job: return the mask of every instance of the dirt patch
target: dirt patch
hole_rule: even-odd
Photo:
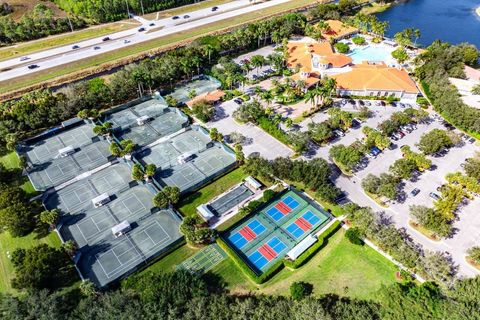
[[[62,10],[55,4],[49,1],[35,0],[8,0],[7,2],[15,9],[11,15],[14,20],[18,20],[26,13],[33,10],[36,5],[40,4],[44,5],[49,8],[53,11],[55,17],[66,17],[66,13]]]

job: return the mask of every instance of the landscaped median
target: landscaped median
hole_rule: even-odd
[[[195,29],[187,30],[144,42],[118,50],[73,62],[66,65],[62,65],[44,70],[28,75],[5,81],[0,82],[0,100],[7,100],[16,97],[33,90],[69,83],[94,75],[104,73],[127,64],[141,60],[188,44],[199,37],[229,32],[246,23],[264,19],[288,12],[295,12],[315,5],[323,1],[313,2],[309,0],[295,0],[271,7],[217,22],[204,25]]]

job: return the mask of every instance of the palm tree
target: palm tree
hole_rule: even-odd
[[[265,61],[265,58],[261,55],[255,55],[251,57],[251,63],[257,70],[257,76],[259,72],[259,68],[264,65]]]
[[[267,90],[267,91],[261,93],[261,98],[267,103],[267,107],[270,106],[271,102],[273,101],[274,97],[273,92],[272,94],[271,90]]]
[[[314,90],[310,90],[308,91],[307,91],[304,97],[304,101],[307,103],[311,103],[312,104],[312,108],[316,106],[315,105],[317,98],[317,92]]]
[[[415,47],[418,40],[421,36],[421,32],[420,29],[416,29],[413,32],[414,37],[415,35],[415,40],[414,45]]]

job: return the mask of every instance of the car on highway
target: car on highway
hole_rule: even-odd
[[[190,16],[188,15],[184,15],[183,18],[186,19],[190,18]]]
[[[72,46],[72,50],[75,50],[80,48],[81,47],[77,45],[73,45],[75,46]]]
[[[125,44],[127,44],[131,42],[130,40],[126,39],[122,42]]]
[[[102,47],[98,46],[94,46],[93,48],[94,50],[98,50]]]
[[[181,17],[177,16],[173,16],[172,19],[175,20],[179,19]]]
[[[146,30],[144,29],[146,28],[142,27],[138,29],[138,32],[143,32]]]
[[[217,6],[215,6],[211,8],[211,11],[215,12],[216,11],[220,8]]]
[[[419,195],[417,194],[420,193],[420,189],[416,188],[415,188],[409,193],[413,196]]]
[[[110,39],[110,37],[105,37],[101,40],[103,41],[106,42],[104,41],[109,41]]]
[[[21,56],[20,61],[26,61],[30,59],[30,57],[26,56],[22,57]]]
[[[155,22],[154,24],[153,22],[149,24],[150,27],[155,26]]]
[[[35,69],[39,67],[37,64],[31,64],[33,65],[29,65],[28,68],[29,69]]]

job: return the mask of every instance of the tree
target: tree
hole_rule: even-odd
[[[153,201],[154,206],[161,209],[165,209],[168,207],[169,203],[169,199],[165,193],[161,191],[160,191],[154,196]]]
[[[162,191],[168,199],[169,203],[173,204],[177,204],[180,198],[180,190],[178,187],[174,186],[166,186],[166,187],[162,189]]]
[[[438,129],[434,129],[429,132],[424,134],[422,136],[418,145],[419,150],[428,155],[433,154],[445,148],[450,148],[453,144],[452,138],[443,130]]]
[[[92,281],[89,280],[85,280],[80,283],[79,287],[81,294],[85,297],[94,297],[98,295],[99,293],[95,285]]]
[[[417,169],[417,165],[416,164],[413,160],[403,158],[397,160],[390,166],[389,171],[394,175],[399,178],[404,179],[410,179],[412,176],[413,171]]]
[[[464,165],[465,174],[466,172],[467,176],[472,177],[478,180],[480,180],[480,159],[472,158],[467,158]]]
[[[430,276],[432,280],[447,287],[451,287],[454,283],[454,278],[458,269],[453,265],[451,258],[448,254],[441,252],[435,251],[437,252],[427,252],[422,262],[426,272]]]
[[[346,44],[341,42],[336,42],[338,43],[335,43],[334,47],[337,52],[344,54],[348,53],[350,51],[350,47]]]
[[[60,210],[58,209],[53,209],[51,210],[46,210],[40,213],[39,218],[41,222],[47,224],[52,228],[54,228],[60,217]]]
[[[67,254],[71,257],[74,257],[75,253],[77,249],[77,247],[74,241],[72,240],[67,240],[67,241],[63,243],[62,247]]]
[[[351,39],[354,44],[359,45],[364,45],[366,42],[365,38],[364,38],[360,36],[356,36]]]
[[[24,190],[18,187],[5,187],[0,190],[0,226],[8,231],[14,237],[24,236],[25,235],[32,231],[35,226],[35,216],[38,211],[35,203],[29,202],[28,196]]]
[[[194,103],[192,107],[192,111],[195,117],[199,119],[201,121],[205,123],[211,120],[212,120],[213,117],[215,113],[215,109],[213,105],[205,101],[199,101]]]
[[[257,76],[259,72],[259,68],[265,64],[266,62],[266,60],[264,56],[260,55],[253,55],[250,60],[250,62],[257,70]]]
[[[359,163],[363,156],[363,153],[354,146],[353,145],[347,146],[341,144],[337,144],[339,145],[335,145],[330,149],[329,154],[335,161],[337,163],[344,166],[347,170],[351,170]]]
[[[311,284],[304,282],[295,282],[291,284],[290,289],[290,294],[293,300],[302,300],[308,296],[312,293],[313,286]]]
[[[112,142],[109,146],[109,150],[112,155],[116,157],[121,157],[123,152],[122,151],[120,147],[116,142]]]
[[[186,216],[180,226],[180,232],[184,235],[187,242],[192,245],[198,245],[207,244],[211,242],[216,236],[216,231],[212,229],[208,228],[208,226],[204,223],[200,222],[197,216]]]
[[[171,95],[167,95],[165,98],[165,100],[168,106],[171,107],[177,107],[179,103],[177,99],[176,99]]]
[[[349,228],[345,233],[345,237],[349,240],[350,243],[357,245],[363,245],[362,235],[359,229],[354,227],[353,228]]]
[[[221,141],[223,138],[222,134],[220,132],[219,133],[217,128],[211,128],[209,134],[210,139],[214,141]]]
[[[410,208],[410,214],[414,221],[429,230],[441,237],[447,237],[451,232],[451,225],[449,219],[444,215],[434,210],[434,209],[423,206],[417,205],[411,205]]]
[[[133,141],[128,139],[129,140],[123,140],[120,142],[120,146],[123,148],[123,152],[121,152],[122,157],[123,156],[132,153],[136,147],[136,145]]]
[[[469,248],[467,251],[468,256],[475,264],[480,265],[480,248],[479,246],[476,246]]]
[[[42,289],[43,288],[57,288],[62,286],[75,279],[73,265],[63,250],[50,247],[46,244],[41,244],[29,249],[17,249],[12,254],[12,261],[15,271],[15,277],[12,281],[12,286],[17,289],[28,288]]]
[[[238,132],[232,132],[229,136],[229,142],[235,145],[237,144],[241,144],[245,143],[246,139],[246,137],[242,134]]]
[[[326,143],[331,139],[334,137],[333,129],[330,127],[329,122],[325,121],[324,122],[318,123],[309,123],[308,126],[308,132],[312,140],[313,140],[318,143],[322,144]]]
[[[401,65],[409,59],[409,57],[406,51],[403,47],[401,47],[395,50],[391,53],[392,57],[396,59]]]
[[[239,144],[235,144],[234,146],[235,156],[236,154],[236,159],[237,163],[241,165],[244,164],[245,160],[245,155],[243,151],[243,147]]]
[[[136,164],[133,165],[132,170],[131,176],[133,180],[142,181],[144,177],[144,173],[141,166],[139,166],[141,165],[136,163]]]
[[[480,95],[480,84],[476,84],[478,85],[474,85],[472,88],[471,93],[475,95]]]
[[[145,175],[150,178],[154,176],[157,170],[157,168],[155,164],[147,164],[145,167]]]

